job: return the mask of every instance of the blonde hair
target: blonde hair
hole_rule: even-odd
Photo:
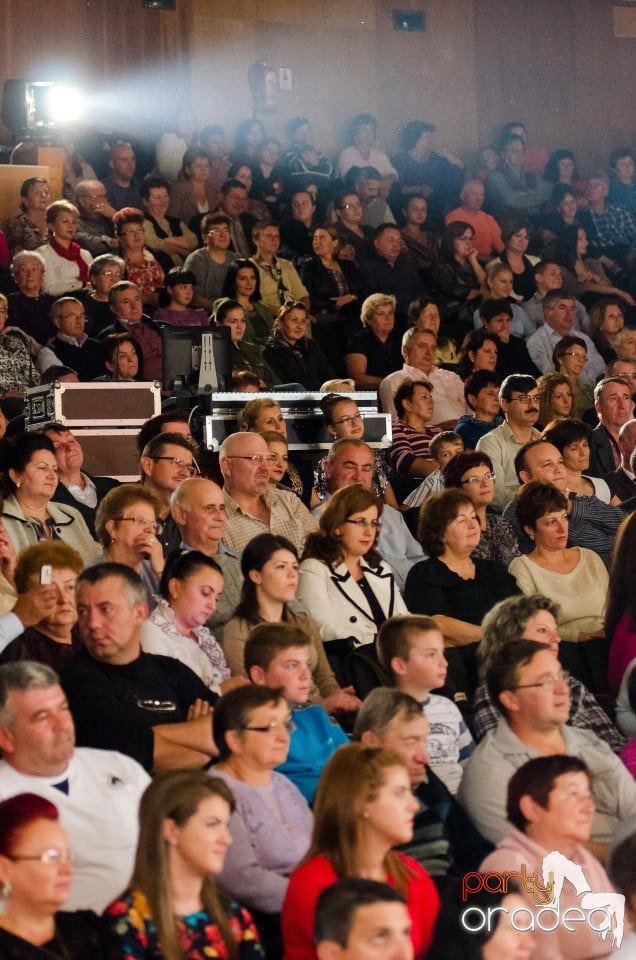
[[[374,293],[367,297],[363,302],[361,308],[361,324],[366,327],[373,318],[376,310],[383,306],[390,305],[395,310],[397,301],[395,296],[381,293]]]

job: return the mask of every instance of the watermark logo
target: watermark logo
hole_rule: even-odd
[[[559,926],[569,932],[576,932],[576,924],[584,923],[604,941],[612,932],[612,948],[620,948],[624,933],[624,896],[613,892],[593,893],[582,868],[557,851],[552,851],[543,858],[540,878],[537,871],[528,872],[525,864],[517,871],[502,873],[466,873],[462,881],[462,901],[467,904],[471,896],[481,891],[508,894],[510,881],[515,881],[524,893],[532,898],[539,909],[520,907],[511,912],[504,907],[483,908],[469,905],[461,912],[460,922],[467,932],[494,931],[499,920],[498,913],[510,914],[510,922],[514,929],[521,932],[533,931],[554,932]],[[579,905],[561,909],[560,898],[566,881],[573,886],[579,899]]]

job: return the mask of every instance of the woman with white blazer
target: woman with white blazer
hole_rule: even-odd
[[[301,564],[297,597],[312,618],[318,623],[328,657],[330,652],[330,642],[350,640],[353,648],[372,646],[381,624],[390,617],[407,612],[392,571],[375,550],[383,504],[372,491],[355,484],[338,491],[331,497],[321,514],[319,532],[308,535]]]

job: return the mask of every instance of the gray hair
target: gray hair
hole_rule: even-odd
[[[13,718],[13,712],[9,703],[9,696],[13,691],[24,692],[33,689],[47,689],[60,683],[60,679],[53,669],[46,665],[38,662],[26,660],[19,660],[0,665],[0,726],[10,728]]]
[[[560,611],[559,606],[548,598],[539,594],[513,596],[503,600],[494,605],[481,622],[483,636],[478,648],[478,657],[480,665],[480,673],[483,678],[491,665],[497,658],[501,650],[509,644],[521,640],[528,622],[540,611],[548,611],[557,621]]]
[[[101,562],[85,568],[78,578],[77,583],[78,588],[83,584],[94,585],[108,578],[118,577],[122,582],[122,591],[125,595],[131,609],[141,604],[147,604],[147,593],[143,582],[135,570],[128,566],[114,562]]]
[[[394,688],[380,687],[373,690],[366,696],[357,714],[352,738],[359,741],[364,733],[369,731],[381,736],[386,730],[392,721],[399,716],[407,722],[423,715],[422,707],[412,696]]]
[[[625,386],[631,393],[631,389],[627,381],[619,376],[613,376],[611,377],[606,377],[597,382],[594,388],[594,402],[597,403],[601,401],[604,387],[610,383],[616,383]]]
[[[63,296],[54,301],[50,310],[50,317],[52,321],[61,316],[64,306],[70,303],[73,304],[77,304],[81,309],[85,309],[82,301],[74,297],[68,296]]]
[[[43,271],[46,269],[46,263],[42,255],[36,251],[32,250],[20,250],[13,258],[11,264],[11,273],[14,277],[19,266],[27,259],[34,259],[40,263]]]
[[[403,335],[401,345],[402,352],[404,352],[414,337],[419,334],[426,334],[432,336],[437,345],[437,335],[433,330],[425,329],[421,329],[416,326],[407,328],[407,329]]]
[[[327,455],[327,461],[331,463],[337,458],[343,446],[347,445],[355,447],[357,449],[366,448],[371,450],[369,444],[361,438],[339,438],[332,443]]]

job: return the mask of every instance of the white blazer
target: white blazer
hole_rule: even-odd
[[[361,588],[343,563],[333,568],[321,561],[311,558],[301,562],[297,597],[303,607],[319,626],[321,635],[324,641],[354,637],[357,646],[373,643],[378,631],[371,609]],[[369,567],[363,560],[361,565],[366,579],[386,617],[408,613],[390,567],[383,561],[378,568]]]

